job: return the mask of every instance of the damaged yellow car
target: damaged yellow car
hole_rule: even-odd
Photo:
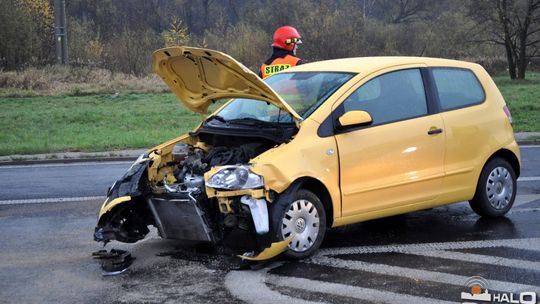
[[[312,254],[320,245],[328,228],[469,200],[474,211],[484,216],[503,216],[512,206],[516,193],[516,181],[520,171],[519,149],[513,136],[510,113],[494,82],[480,65],[452,60],[412,57],[384,57],[339,59],[306,64],[283,71],[263,80],[229,56],[214,50],[186,47],[171,47],[153,53],[153,68],[187,108],[204,116],[203,122],[191,132],[151,149],[137,160],[123,177],[112,186],[100,211],[94,237],[96,241],[107,243],[112,240],[131,243],[143,239],[149,231],[148,226],[155,226],[162,238],[211,242],[232,248],[246,259],[261,260],[269,259],[283,252],[290,257],[303,258]],[[222,99],[229,99],[221,108],[206,117],[209,104]]]

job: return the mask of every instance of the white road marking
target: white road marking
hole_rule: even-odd
[[[382,264],[364,262],[362,261],[348,260],[319,256],[307,261],[311,263],[337,268],[358,270],[385,275],[389,275],[408,278],[418,280],[428,281],[459,286],[463,286],[469,276],[465,276],[439,272]],[[490,289],[512,292],[523,292],[527,291],[540,292],[540,288],[537,286],[500,281],[489,278],[485,278],[489,281]]]
[[[532,212],[540,212],[540,207],[538,208],[523,208],[511,210],[507,213],[511,214],[515,213]]]
[[[0,170],[5,169],[15,169],[36,168],[59,167],[68,167],[85,166],[108,165],[129,165],[133,163],[133,161],[103,161],[101,162],[87,162],[57,163],[37,164],[15,165],[6,165],[4,166],[0,165]]]
[[[534,249],[540,250],[540,238],[525,238],[523,239],[513,239],[491,240],[474,241],[452,242],[427,243],[413,244],[398,244],[375,246],[344,247],[340,248],[330,248],[320,249],[316,254],[316,256],[336,255],[345,255],[371,253],[408,252],[428,251],[441,250],[461,249],[480,248],[503,247],[512,247],[535,250]]]
[[[484,248],[497,247],[509,247],[532,250],[540,250],[540,238],[527,238],[525,239],[513,239],[415,244],[402,244],[379,246],[366,246],[342,248],[333,248],[321,249],[314,257],[303,262],[338,268],[357,270],[418,280],[459,286],[463,286],[469,277],[461,275],[396,266],[352,260],[347,260],[329,256],[342,255],[370,254],[394,252],[436,257],[490,265],[504,266],[521,269],[540,271],[540,263],[536,262],[474,254],[446,251],[452,249]],[[225,279],[225,284],[228,290],[235,296],[249,303],[273,303],[281,301],[286,301],[292,303],[311,303],[311,302],[283,295],[269,288],[265,283],[310,291],[371,301],[389,303],[401,303],[405,302],[420,303],[451,303],[446,301],[355,286],[308,279],[268,274],[269,268],[258,271],[234,271],[228,274]],[[530,291],[540,293],[540,287],[531,285],[501,281],[494,278],[485,278],[489,281],[490,289],[509,292]]]
[[[232,271],[227,274],[225,278],[225,285],[232,295],[248,303],[266,304],[285,303],[311,304],[316,303],[322,303],[320,302],[313,302],[287,296],[272,290],[265,284],[266,274],[269,269],[263,269],[258,271]]]
[[[540,271],[540,262],[536,262],[523,260],[506,258],[502,257],[468,253],[457,252],[451,251],[417,251],[415,252],[409,252],[409,254],[417,255],[421,256],[439,258],[447,259],[491,265],[501,266],[524,269],[528,269],[538,271]]]
[[[519,206],[536,200],[540,200],[540,194],[528,194],[524,195],[516,195],[516,196],[513,207]]]
[[[533,246],[532,246],[528,244],[517,244],[514,246],[512,246],[513,248],[527,250],[533,251],[537,251],[540,252],[540,244],[536,244]]]
[[[36,204],[53,203],[72,202],[76,202],[96,200],[103,200],[107,197],[103,196],[87,196],[89,197],[85,197],[51,198],[28,199],[14,200],[0,200],[0,205],[9,205],[30,204]]]
[[[533,176],[531,177],[522,177],[518,178],[518,180],[516,181],[521,182],[536,181],[540,181],[540,176]]]
[[[340,259],[327,257],[331,255],[347,255],[367,253],[386,253],[393,252],[414,254],[423,252],[456,249],[503,247],[510,247],[531,250],[540,250],[540,238],[527,238],[525,239],[510,239],[478,241],[452,242],[395,245],[377,246],[368,246],[341,248],[336,248],[322,249],[308,262],[333,267],[366,271],[381,274],[391,275],[454,285],[461,285],[469,277],[445,273],[395,266]],[[490,278],[485,278],[490,281],[491,288],[503,291],[531,291],[540,292],[540,288],[536,286],[494,280]]]
[[[300,289],[312,292],[316,292],[340,296],[344,296],[379,303],[407,303],[430,304],[445,304],[456,303],[436,299],[397,293],[348,285],[314,280],[284,276],[268,275],[268,282],[275,285]]]
[[[520,145],[520,149],[536,148],[540,148],[540,145]]]

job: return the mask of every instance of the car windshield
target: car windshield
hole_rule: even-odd
[[[304,119],[308,117],[332,94],[347,81],[353,77],[354,73],[326,72],[298,72],[294,73],[281,73],[264,80],[271,87]],[[227,104],[216,116],[226,121],[243,120],[256,120],[274,123],[289,123],[293,122],[291,115],[275,106],[267,102],[253,99],[238,98]]]

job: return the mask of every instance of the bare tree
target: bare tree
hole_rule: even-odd
[[[386,15],[390,22],[396,24],[413,22],[421,19],[421,13],[425,12],[427,8],[427,0],[378,0],[377,5],[382,13]]]
[[[363,0],[362,5],[362,15],[364,20],[371,15],[374,5],[377,0]]]
[[[209,10],[215,0],[202,0],[201,5],[202,3],[203,11],[204,25],[203,32],[209,28]]]
[[[505,50],[507,61],[509,74],[511,79],[524,79],[526,70],[531,58],[536,56],[539,52],[540,42],[540,0],[484,0],[473,2],[471,6],[471,14],[478,19],[478,24],[490,32],[490,37],[484,40],[490,42],[503,46]]]

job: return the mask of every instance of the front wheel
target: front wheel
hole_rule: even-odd
[[[489,217],[493,217],[502,216],[508,212],[512,206],[514,202],[517,188],[516,175],[511,165],[505,160],[501,158],[494,158],[486,164],[481,173],[477,186],[475,195],[469,203],[472,209],[479,215]]]
[[[293,199],[287,202],[279,202],[273,207],[272,218],[273,230],[277,239],[280,240],[291,238],[291,242],[288,249],[285,253],[288,257],[299,259],[305,258],[313,254],[321,244],[325,234],[326,228],[326,219],[325,210],[321,201],[313,192],[304,189],[300,189],[293,195]]]

